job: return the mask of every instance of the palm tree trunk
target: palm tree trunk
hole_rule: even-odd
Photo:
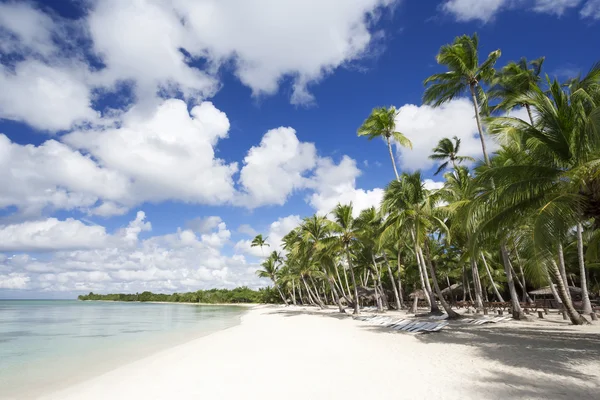
[[[390,277],[390,280],[392,284],[396,305],[397,310],[401,309],[402,305],[397,288],[392,271],[391,267],[387,258],[387,256],[384,251],[384,258],[388,273]]]
[[[563,280],[565,286],[567,287],[569,286],[567,278],[565,262],[564,257],[564,255],[562,243],[558,242],[558,247],[559,265],[558,263],[560,273]],[[567,296],[571,299],[571,295],[569,290],[567,290]]]
[[[556,289],[552,279],[548,271],[548,268],[545,269],[546,278],[547,280],[554,299],[558,304],[558,308],[562,310],[564,307],[563,303]]]
[[[486,146],[483,134],[483,130],[481,120],[478,101],[476,96],[475,89],[475,84],[470,84],[470,90],[475,111],[475,114],[479,136],[486,165],[490,165],[490,161],[487,153]]]
[[[521,279],[522,277],[522,282],[521,286],[523,290],[523,297],[522,295],[523,302],[532,303],[533,301],[527,292],[526,287],[526,281],[521,261],[518,250],[517,251],[516,245],[514,248],[515,254],[519,268]]]
[[[534,125],[535,124],[532,113],[531,108],[529,104],[525,104],[525,107],[527,111],[531,124],[532,125]]]
[[[287,307],[289,304],[287,300],[280,289],[278,285],[275,284],[275,285],[277,288],[277,290],[280,296],[284,302]]]
[[[304,285],[309,303],[315,306],[318,306],[318,304],[316,303],[311,295],[311,293],[304,277],[302,275],[301,280]]]
[[[320,295],[316,285],[312,277],[312,276],[309,275],[309,278],[311,282],[314,293],[313,293],[315,298],[319,304],[322,308],[326,308],[324,303]]]
[[[448,274],[446,274],[446,280],[448,287],[449,292],[451,301],[451,305],[455,305],[456,303],[455,294],[454,296],[454,291],[452,290],[452,286],[450,281],[449,278]]]
[[[297,305],[296,299],[296,295],[294,279],[291,280],[292,284],[292,299],[293,305]]]
[[[347,295],[344,290],[343,283],[340,276],[339,272],[339,268],[336,267],[335,269],[338,281],[338,285],[337,286],[339,287],[343,297],[347,297]]]
[[[558,294],[563,302],[566,311],[573,325],[579,325],[588,324],[588,321],[580,314],[575,309],[571,300],[567,295],[567,288],[562,281],[558,267],[553,259],[550,263],[552,267],[551,270],[557,282],[557,288]]]
[[[585,265],[583,243],[583,226],[580,222],[577,225],[577,239],[578,257],[580,272],[580,278],[582,294],[582,310],[584,314],[588,315],[592,313],[592,309],[587,285],[587,279]]]
[[[396,178],[399,182],[399,174],[396,166],[395,159],[393,154],[393,150],[391,144],[390,138],[386,136],[386,139],[388,148],[392,163]]]
[[[463,296],[462,301],[465,302],[466,302],[468,286],[467,287],[468,284],[466,270],[465,264],[463,262],[462,269],[462,278],[463,292]]]
[[[436,293],[442,306],[448,315],[448,319],[457,319],[461,316],[453,310],[452,310],[450,306],[446,301],[441,292],[437,278],[435,267],[432,262],[429,249],[426,243],[425,248],[427,255],[427,262],[430,272],[432,276],[432,279]]]
[[[335,288],[334,283],[334,279],[329,275],[328,271],[324,268],[322,268],[329,286],[332,293],[333,298],[339,309],[339,312],[345,314],[345,310],[341,303],[339,296],[336,289]]]
[[[353,314],[358,314],[360,313],[359,302],[358,292],[355,277],[354,271],[352,265],[352,264],[351,258],[347,243],[345,246],[346,255],[349,268],[351,275],[352,282],[354,287],[354,309]]]
[[[474,257],[471,257],[472,276],[475,296],[475,305],[476,309],[480,310],[484,308],[483,304],[482,293],[482,289],[481,282],[476,261]]]
[[[350,296],[351,296],[351,292],[352,293],[349,286],[349,282],[346,269],[347,268],[343,268],[344,275],[346,287],[347,289],[347,295]]]
[[[512,269],[507,249],[504,243],[501,246],[501,253],[502,257],[510,295],[512,312],[513,318],[518,320],[525,319],[525,316],[522,310],[520,305],[518,296],[515,287],[512,273],[511,269]]]
[[[490,269],[488,265],[485,257],[483,253],[481,253],[481,257],[483,261],[488,277],[489,278],[495,295],[499,302],[504,302],[503,298],[499,292],[493,279]]]
[[[427,268],[425,264],[425,260],[421,248],[417,246],[417,250],[421,261],[421,267],[423,272],[423,276],[425,283],[426,292],[427,296],[430,300],[430,313],[439,313],[440,311],[438,306],[434,295],[429,282],[429,277],[427,272]],[[435,279],[435,277],[432,278]]]
[[[403,298],[403,294],[401,278],[401,255],[399,250],[398,252],[397,259],[398,279],[398,291],[400,302],[401,307],[405,306],[404,305]]]

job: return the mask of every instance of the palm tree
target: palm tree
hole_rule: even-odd
[[[432,313],[440,312],[430,286],[427,268],[429,268],[436,293],[449,318],[459,318],[458,314],[451,309],[441,293],[434,267],[427,247],[426,246],[427,259],[422,252],[423,248],[434,229],[440,229],[446,236],[449,234],[447,226],[436,213],[435,207],[439,200],[438,196],[432,195],[424,186],[420,172],[412,174],[403,173],[399,181],[394,181],[389,184],[385,191],[382,203],[382,214],[389,214],[384,227],[384,231],[403,229],[409,230],[413,243],[415,256],[420,270],[424,289],[429,299]]]
[[[433,154],[429,156],[429,159],[443,161],[439,166],[434,175],[438,175],[443,170],[447,168],[449,163],[452,163],[453,168],[456,169],[458,164],[464,161],[474,161],[473,157],[463,156],[459,156],[458,153],[460,149],[461,139],[456,136],[453,136],[454,144],[450,139],[446,138],[441,139],[433,150]]]
[[[386,141],[396,178],[399,179],[399,176],[394,157],[391,142],[393,138],[398,145],[412,149],[412,143],[406,136],[396,130],[395,119],[398,113],[394,106],[388,108],[382,107],[376,108],[371,112],[370,116],[366,119],[358,130],[358,136],[368,136],[369,140],[380,137],[383,137]]]
[[[533,88],[537,87],[541,80],[540,76],[545,58],[541,57],[530,62],[524,57],[517,62],[511,62],[507,64],[495,78],[488,93],[489,98],[494,99],[500,99],[500,103],[494,109],[507,111],[512,109],[516,106],[524,106],[527,110],[531,125],[535,124],[530,104],[517,101],[524,95]]]
[[[262,278],[268,278],[272,281],[284,303],[289,306],[289,304],[287,300],[281,291],[278,284],[277,274],[278,270],[278,265],[277,258],[272,255],[268,258],[261,264],[262,269],[256,271],[257,275]],[[278,253],[272,252],[276,255]]]
[[[452,44],[442,46],[436,58],[438,63],[447,67],[449,71],[433,75],[425,80],[424,85],[430,85],[426,88],[423,99],[425,103],[437,107],[458,97],[468,91],[472,100],[475,112],[475,116],[485,162],[486,164],[490,163],[486,148],[480,114],[480,109],[478,97],[484,97],[481,87],[482,82],[490,82],[495,74],[494,66],[501,54],[500,50],[492,51],[486,60],[480,64],[478,50],[479,45],[478,34],[471,36],[464,35],[456,38]]]
[[[358,292],[350,247],[353,241],[355,241],[358,234],[359,227],[356,225],[355,220],[352,215],[353,211],[353,204],[345,205],[338,204],[332,212],[333,220],[330,228],[337,234],[336,238],[341,244],[346,257],[351,276],[352,283],[354,291],[354,314],[358,314],[360,313]]]
[[[263,247],[268,246],[266,247],[271,246],[265,241],[269,238],[267,237],[263,238],[262,234],[258,234],[252,241],[251,243],[251,247],[259,247],[261,248],[261,252],[263,252]],[[264,252],[263,255],[264,257]]]

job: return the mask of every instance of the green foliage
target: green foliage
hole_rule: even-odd
[[[258,291],[245,287],[239,287],[231,290],[223,289],[199,290],[194,292],[166,294],[154,293],[147,291],[141,293],[131,294],[95,294],[91,292],[87,295],[83,295],[77,296],[79,300],[123,301],[156,302],[191,303],[216,304],[262,303],[280,303],[281,300],[274,289],[270,288],[259,289]]]

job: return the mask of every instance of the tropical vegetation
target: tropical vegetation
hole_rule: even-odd
[[[393,107],[376,107],[358,130],[358,135],[383,139],[392,162],[394,177],[385,190],[382,202],[377,208],[358,210],[351,204],[338,204],[329,214],[309,216],[283,238],[281,253],[274,251],[263,262],[258,275],[270,279],[282,302],[324,308],[334,304],[342,312],[360,313],[361,306],[370,305],[380,310],[405,308],[415,313],[420,305],[433,313],[447,313],[449,318],[460,318],[455,306],[468,302],[481,312],[494,303],[507,303],[515,319],[525,319],[524,310],[532,300],[527,292],[542,287],[549,287],[554,302],[574,324],[584,324],[593,314],[592,300],[600,291],[600,65],[594,65],[588,74],[561,81],[543,74],[543,57],[530,62],[524,59],[496,68],[502,52],[497,49],[484,58],[479,56],[479,38],[475,36],[461,36],[439,50],[437,61],[446,70],[425,79],[424,103],[436,108],[461,96],[467,96],[473,105],[473,123],[481,143],[481,159],[477,161],[460,153],[460,138],[443,138],[432,151],[430,158],[438,163],[436,174],[444,172],[443,188],[433,190],[427,188],[421,172],[398,172],[393,146],[411,147],[411,142],[396,125],[398,111]],[[252,244],[264,248],[268,243],[259,235]],[[524,119],[518,118],[520,108],[526,112]]]

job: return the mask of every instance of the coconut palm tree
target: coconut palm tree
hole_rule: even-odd
[[[427,87],[423,99],[426,104],[438,107],[468,92],[473,103],[478,130],[485,162],[489,164],[489,158],[486,147],[480,113],[479,98],[485,98],[481,85],[483,82],[488,83],[494,78],[495,74],[494,66],[501,54],[500,50],[492,51],[483,63],[479,63],[479,43],[478,34],[472,36],[464,35],[456,38],[452,44],[442,46],[436,58],[438,63],[447,67],[447,72],[435,74],[426,79],[424,83]]]
[[[263,238],[262,234],[258,234],[252,241],[251,243],[251,247],[259,247],[261,248],[261,252],[263,252],[263,247],[266,247],[271,246],[265,241],[269,238],[267,237]],[[264,252],[263,255],[264,257]]]
[[[353,208],[352,203],[345,205],[338,204],[332,212],[333,220],[330,226],[332,230],[336,234],[335,238],[339,241],[343,249],[351,276],[354,293],[354,297],[353,301],[354,305],[354,314],[359,314],[360,312],[358,290],[355,274],[353,266],[352,256],[350,249],[352,242],[356,240],[359,229],[353,217]]]
[[[458,164],[464,161],[474,161],[473,157],[463,156],[459,156],[458,153],[460,149],[461,139],[456,136],[453,136],[454,144],[450,139],[446,138],[441,139],[436,147],[432,151],[434,152],[429,157],[429,159],[443,162],[439,166],[434,175],[438,175],[440,172],[448,167],[450,162],[455,170]]]
[[[489,99],[500,99],[499,105],[494,106],[496,110],[508,111],[517,106],[522,106],[526,108],[531,124],[535,124],[532,112],[531,105],[527,103],[520,103],[518,99],[522,100],[524,95],[530,90],[538,86],[541,81],[542,66],[545,60],[544,56],[529,62],[524,56],[517,62],[510,62],[497,74],[488,93]]]
[[[458,314],[451,309],[441,293],[434,267],[428,249],[426,248],[427,257],[424,256],[423,248],[434,229],[439,229],[447,236],[449,232],[447,226],[436,213],[435,207],[439,200],[438,196],[432,195],[424,186],[420,172],[412,174],[403,173],[399,180],[391,182],[385,190],[382,205],[382,214],[389,215],[383,229],[384,233],[391,230],[405,229],[409,231],[413,242],[415,256],[422,276],[423,288],[429,298],[432,313],[440,312],[430,285],[427,270],[429,268],[436,293],[449,318],[459,318]]]
[[[262,268],[256,271],[258,277],[271,279],[281,298],[286,305],[289,305],[288,301],[281,291],[281,290],[278,284],[277,271],[278,273],[278,264],[277,257],[273,257],[273,254],[260,264]],[[275,251],[274,254],[278,254]]]
[[[370,116],[366,119],[358,130],[358,136],[368,136],[369,141],[375,138],[384,138],[387,144],[394,171],[397,179],[399,179],[399,176],[391,143],[392,138],[398,145],[412,149],[412,143],[406,136],[396,130],[395,119],[398,113],[394,106],[388,108],[382,107],[376,108],[371,112]]]

